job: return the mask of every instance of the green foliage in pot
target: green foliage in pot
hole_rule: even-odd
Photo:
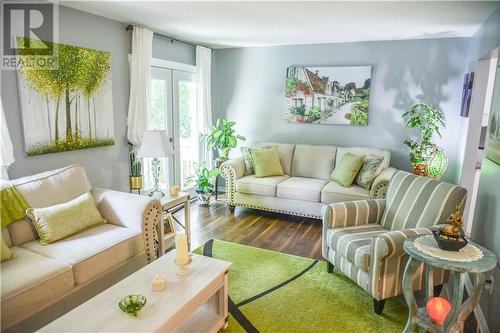
[[[227,120],[223,118],[219,118],[216,123],[216,125],[212,127],[211,133],[204,135],[204,138],[213,149],[219,149],[219,159],[223,160],[227,160],[228,158],[229,151],[237,146],[237,140],[245,141],[247,139],[243,136],[235,133],[235,131],[233,128],[236,123]]]
[[[412,164],[417,164],[426,160],[427,155],[432,151],[435,145],[432,141],[433,134],[436,133],[441,137],[440,128],[445,126],[444,115],[442,111],[431,105],[424,103],[417,103],[401,116],[406,123],[406,128],[416,128],[421,130],[421,136],[420,140],[409,137],[403,142],[410,148],[410,154],[409,154]]]
[[[205,163],[195,165],[195,175],[191,176],[186,179],[185,185],[188,186],[194,183],[196,184],[196,189],[204,193],[205,194],[209,194],[213,192],[215,185],[216,177],[220,175],[220,172],[218,168],[214,168],[210,170],[206,167]]]

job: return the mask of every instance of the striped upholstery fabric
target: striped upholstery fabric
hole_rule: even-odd
[[[408,258],[403,249],[403,243],[409,237],[431,233],[432,228],[437,228],[436,224],[444,223],[460,203],[465,204],[466,190],[458,186],[407,173],[402,171],[397,171],[390,182],[386,199],[365,200],[332,204],[325,207],[323,213],[323,256],[377,300],[387,299],[402,293],[402,277]],[[441,284],[447,280],[447,273],[442,270],[433,270],[435,285]],[[422,289],[423,275],[421,271],[413,286],[414,290]]]
[[[328,230],[334,228],[353,226],[368,224],[378,224],[381,218],[386,204],[384,199],[370,199],[368,200],[363,200],[347,202],[342,202],[326,205],[323,208],[323,222],[322,245],[322,254],[327,259],[328,243],[326,239]]]
[[[399,171],[394,174],[389,186],[387,196],[387,205],[382,218],[381,222],[387,229],[394,230],[431,226],[436,224],[445,223],[450,215],[454,213],[457,205],[465,202],[466,194],[466,190],[456,185],[451,184],[412,174],[403,171]]]
[[[330,229],[327,233],[327,241],[331,249],[341,255],[354,264],[354,266],[366,272],[369,272],[370,256],[370,247],[374,237],[389,231],[379,224],[365,224],[367,225]]]

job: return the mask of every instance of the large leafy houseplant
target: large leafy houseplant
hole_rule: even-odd
[[[229,151],[237,146],[237,140],[245,141],[247,139],[243,136],[235,133],[235,131],[233,128],[236,123],[227,120],[223,118],[219,118],[216,123],[216,125],[212,127],[212,132],[203,136],[212,149],[218,149],[219,153],[219,160],[227,160],[228,158]]]
[[[420,140],[408,136],[404,142],[410,150],[409,156],[415,173],[427,176],[432,176],[437,179],[444,174],[447,162],[446,155],[432,140],[435,132],[441,138],[440,128],[445,126],[444,115],[442,111],[431,105],[424,103],[418,103],[410,107],[410,109],[402,115],[402,119],[406,122],[406,128],[418,128],[421,132]]]
[[[186,187],[194,183],[196,187],[195,190],[198,195],[198,201],[201,206],[208,206],[210,202],[210,196],[214,189],[216,180],[220,173],[219,168],[208,169],[204,163],[195,165],[195,174],[191,176],[186,179]]]

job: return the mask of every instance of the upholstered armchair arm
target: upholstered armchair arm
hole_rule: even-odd
[[[394,174],[398,170],[392,167],[388,167],[383,170],[375,179],[372,185],[370,192],[370,197],[376,199],[382,199],[386,197],[389,182]]]
[[[369,289],[375,299],[381,300],[401,294],[401,283],[404,270],[408,257],[403,248],[403,243],[407,238],[422,235],[431,234],[433,230],[437,230],[441,225],[437,225],[430,227],[387,231],[373,238],[370,250],[370,268],[371,282]],[[440,284],[444,278],[444,272],[440,271],[436,271],[434,280],[435,284]]]
[[[99,210],[103,216],[109,223],[139,231],[143,235],[146,253],[149,261],[156,259],[157,255],[156,246],[157,225],[160,223],[162,215],[162,209],[159,201],[150,197],[105,189],[99,188],[93,188],[91,192]]]
[[[324,257],[327,258],[327,245],[326,240],[327,230],[342,227],[354,226],[358,225],[379,223],[385,208],[386,203],[385,199],[371,199],[367,200],[363,200],[346,202],[342,202],[325,205],[322,209],[322,221],[323,225],[322,238],[322,252]]]
[[[236,180],[244,176],[245,174],[245,165],[243,156],[238,158],[229,160],[224,162],[220,167],[220,171],[222,176],[226,182],[226,201],[229,206],[234,206],[234,194],[236,190]]]

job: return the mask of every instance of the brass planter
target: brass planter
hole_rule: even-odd
[[[129,183],[130,189],[135,189],[133,190],[141,189],[142,187],[142,183],[143,177],[141,176],[135,176],[137,177],[130,176],[129,179]]]

